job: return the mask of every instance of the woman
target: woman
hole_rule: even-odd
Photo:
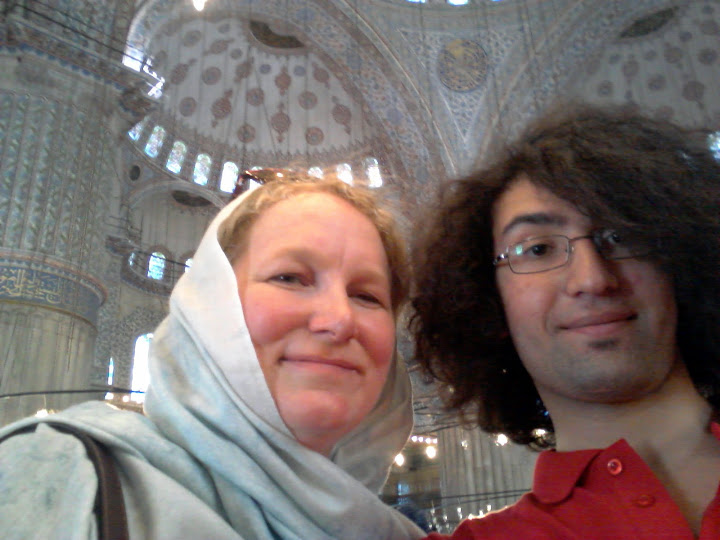
[[[120,472],[131,538],[295,539],[397,539],[422,537],[422,532],[403,516],[382,504],[376,494],[383,484],[392,458],[402,449],[411,428],[412,414],[409,380],[402,363],[394,360],[394,321],[406,293],[406,270],[401,243],[389,215],[376,208],[370,195],[337,181],[274,181],[233,201],[213,220],[194,257],[193,265],[171,294],[169,315],[155,333],[150,362],[151,384],[145,400],[145,416],[118,411],[97,403],[83,404],[52,416],[52,420],[76,425],[110,448]],[[4,537],[95,538],[95,521],[92,510],[96,486],[94,472],[82,446],[73,438],[42,424],[32,435],[15,435],[0,446],[0,525]]]

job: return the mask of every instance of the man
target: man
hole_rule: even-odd
[[[538,456],[533,489],[510,508],[462,523],[451,538],[703,539],[720,538],[720,427],[713,422],[720,405],[720,167],[707,147],[707,134],[692,132],[624,110],[585,107],[547,116],[531,128],[492,166],[447,187],[429,234],[418,246],[415,315],[412,322],[418,360],[448,388],[449,403],[490,433],[504,433],[517,443],[554,448]]]

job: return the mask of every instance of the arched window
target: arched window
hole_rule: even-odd
[[[163,143],[166,134],[166,130],[157,124],[154,128],[149,138],[145,147],[145,152],[149,157],[154,158],[158,155]]]
[[[318,178],[323,178],[324,172],[323,174],[323,170],[320,167],[314,166],[308,170],[308,175]]]
[[[147,389],[149,381],[149,370],[148,366],[149,348],[154,335],[151,332],[138,337],[135,343],[132,376],[131,389],[134,391],[131,398],[134,402],[142,403],[144,400],[144,393]]]
[[[383,181],[378,161],[376,158],[370,157],[365,159],[365,169],[369,187],[374,188],[383,186]]]
[[[128,133],[129,138],[134,141],[137,141],[142,133],[147,122],[147,117],[141,121],[136,124]]]
[[[208,154],[201,153],[197,157],[193,173],[193,182],[200,185],[207,185],[212,162],[211,158]]]
[[[353,179],[352,170],[351,166],[347,163],[344,163],[337,165],[336,170],[338,178],[349,185],[353,185]]]
[[[153,252],[150,256],[148,262],[148,266],[147,277],[158,280],[162,280],[163,278],[166,262],[166,258],[164,254],[160,252]]]
[[[174,143],[166,164],[167,169],[176,174],[180,173],[187,151],[187,147],[185,143],[179,140]]]
[[[108,369],[107,386],[112,387],[114,380],[114,359],[111,357],[109,362]],[[109,392],[105,396],[105,400],[110,400],[114,397],[113,393]]]
[[[237,179],[239,172],[239,167],[233,162],[228,161],[224,164],[221,177],[220,186],[220,190],[227,193],[233,193]]]
[[[715,158],[715,159],[720,161],[720,131],[719,131],[709,134],[708,141],[709,147]]]

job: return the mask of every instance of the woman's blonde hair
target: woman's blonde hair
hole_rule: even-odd
[[[279,179],[273,180],[249,193],[225,222],[218,234],[218,241],[231,263],[245,252],[251,227],[263,212],[278,202],[309,193],[327,193],[347,202],[368,218],[374,225],[378,232],[388,260],[391,280],[391,300],[393,311],[396,315],[407,298],[410,279],[410,273],[405,243],[394,218],[389,211],[380,207],[374,194],[366,188],[351,186],[336,178],[327,178],[319,179],[309,176],[294,174],[291,179]]]

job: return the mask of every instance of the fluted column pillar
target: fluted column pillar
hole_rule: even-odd
[[[466,430],[458,426],[438,431],[438,455],[442,457],[440,475],[441,491],[443,506],[433,510],[432,517],[440,530],[453,530],[459,521],[471,515],[480,515],[503,507],[514,502],[522,492],[529,490],[532,484],[533,469],[537,454],[524,447],[509,442],[505,439],[487,434],[478,429]]]
[[[0,22],[0,396],[9,394],[89,388],[94,358],[98,311],[107,296],[104,284],[106,219],[119,197],[117,143],[123,129],[128,128],[126,104],[132,105],[135,86],[142,78],[121,66],[122,46],[133,4],[132,0],[116,2],[26,3],[34,9],[11,9]],[[41,409],[59,409],[74,401],[88,399],[88,395],[45,396],[0,399],[0,425]],[[65,19],[62,10],[70,10],[72,17]],[[88,34],[92,27],[98,36]]]

